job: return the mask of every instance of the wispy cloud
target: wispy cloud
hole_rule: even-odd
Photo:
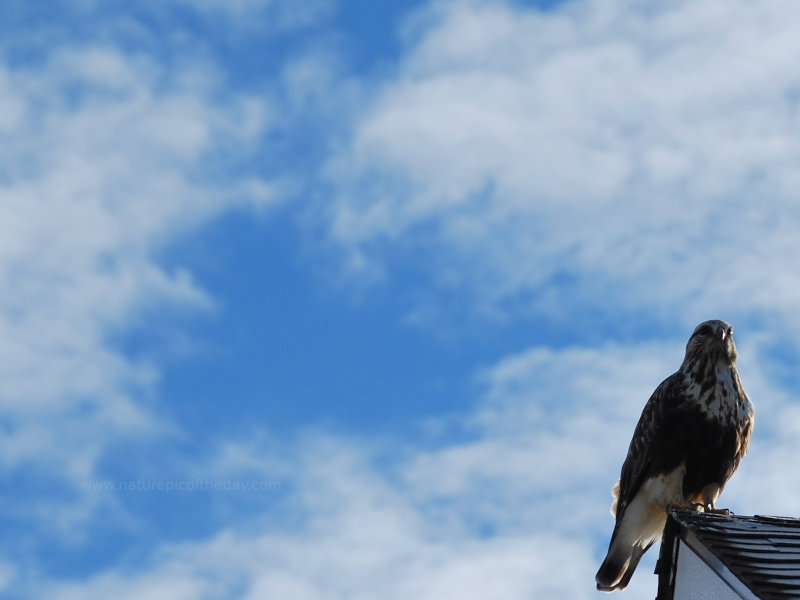
[[[278,0],[206,0],[194,1],[178,0],[178,4],[183,4],[191,10],[209,14],[214,17],[225,17],[229,19],[231,24],[239,28],[267,27],[288,30],[313,24],[322,18],[329,15],[334,9],[334,3],[330,0],[301,0],[290,3],[282,2]]]
[[[163,267],[158,256],[174,240],[227,209],[273,203],[268,184],[247,173],[231,178],[224,163],[214,159],[214,178],[207,175],[214,156],[235,149],[242,160],[264,130],[266,108],[260,100],[225,93],[200,64],[174,73],[145,54],[128,54],[108,43],[55,44],[41,60],[7,65],[0,70],[0,103],[3,107],[0,188],[0,333],[0,416],[4,424],[1,465],[8,473],[26,467],[69,482],[89,478],[107,446],[123,439],[164,433],[174,426],[152,412],[150,399],[159,375],[155,365],[126,356],[114,342],[116,336],[168,305],[185,310],[208,310],[214,303],[185,269]]]
[[[800,13],[788,3],[734,4],[710,1],[654,8],[631,2],[573,2],[547,14],[495,2],[439,2],[412,22],[416,26],[397,76],[386,83],[354,130],[349,147],[330,159],[331,174],[341,187],[330,212],[330,235],[348,251],[352,264],[380,264],[390,247],[410,260],[423,255],[417,267],[439,286],[472,292],[471,298],[505,301],[521,297],[544,313],[566,320],[587,305],[612,315],[642,309],[693,324],[710,310],[737,316],[766,310],[790,315],[800,289],[794,270],[798,250],[792,239],[800,218],[794,200],[800,186],[794,166],[800,157],[796,116],[797,74],[788,58],[797,48],[795,32]]]
[[[722,499],[739,511],[797,512],[797,485],[778,470],[796,453],[799,416],[792,404],[791,383],[775,376],[787,355],[773,341],[791,347],[792,315],[798,295],[797,260],[797,73],[792,61],[800,12],[790,2],[685,2],[654,8],[635,2],[582,0],[544,13],[512,3],[472,1],[434,2],[406,24],[405,54],[395,70],[339,81],[343,65],[318,49],[282,64],[275,76],[248,89],[270,90],[270,102],[226,87],[234,79],[201,53],[186,53],[186,30],[159,46],[135,21],[116,17],[115,31],[135,32],[135,51],[108,38],[54,43],[32,59],[9,61],[0,70],[0,333],[0,467],[59,488],[57,503],[23,489],[4,513],[84,540],[100,514],[132,547],[80,575],[42,573],[35,558],[0,563],[0,587],[24,597],[59,598],[329,598],[554,597],[595,598],[592,577],[610,529],[609,496],[639,412],[653,388],[679,364],[685,336],[700,319],[716,315],[742,321],[742,375],[760,411],[754,448]],[[460,306],[491,306],[513,318],[534,311],[578,340],[514,352],[475,374],[480,391],[476,403],[414,439],[333,434],[319,427],[274,438],[274,432],[208,441],[206,455],[187,457],[174,449],[129,472],[144,481],[274,481],[267,494],[206,493],[203,531],[143,541],[132,535],[137,501],[167,510],[151,487],[126,497],[118,488],[87,490],[78,484],[103,481],[98,465],[120,441],[139,448],[179,427],[157,410],[159,364],[127,354],[113,338],[171,308],[208,312],[216,303],[191,273],[160,259],[170,244],[230,209],[273,206],[274,186],[249,164],[273,129],[288,137],[300,122],[317,144],[307,165],[264,159],[287,168],[280,184],[314,195],[297,212],[321,225],[359,278],[372,266],[414,268],[428,278],[417,287],[433,296],[453,290]],[[278,2],[193,4],[192,14],[254,27],[275,10],[300,27],[327,11],[330,4],[300,3],[295,14]],[[628,597],[653,597],[653,577],[636,576]],[[594,338],[574,331],[596,317]],[[622,335],[614,326],[628,319],[635,323]],[[657,338],[641,323],[662,323]]]
[[[596,594],[591,584],[600,548],[596,540],[610,531],[610,490],[642,402],[668,363],[663,348],[570,349],[557,353],[539,347],[500,362],[484,373],[485,391],[474,411],[458,420],[464,441],[454,442],[448,433],[430,440],[426,449],[397,440],[350,439],[315,431],[278,445],[268,437],[221,445],[215,455],[206,459],[206,473],[257,473],[262,468],[284,476],[278,515],[269,510],[230,525],[209,539],[162,546],[147,564],[100,573],[85,582],[52,581],[36,591],[43,596],[66,599],[149,594],[168,589],[172,597],[255,597],[285,593],[297,598],[437,598],[453,595],[466,598],[567,596],[588,599]],[[653,578],[641,577],[634,582],[630,597],[652,595]]]

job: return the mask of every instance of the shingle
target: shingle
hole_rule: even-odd
[[[675,509],[670,515],[683,530],[692,532],[695,538],[715,556],[743,583],[759,598],[780,600],[790,598],[800,598],[800,519],[782,517],[762,516],[716,515]]]

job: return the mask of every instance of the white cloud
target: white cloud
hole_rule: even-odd
[[[602,552],[596,540],[611,533],[610,492],[642,403],[668,367],[668,354],[660,347],[608,348],[599,350],[569,349],[559,352],[538,348],[504,360],[482,374],[486,392],[474,411],[460,422],[464,441],[454,443],[449,435],[430,441],[427,449],[397,440],[352,440],[312,430],[286,445],[269,436],[222,444],[214,456],[199,459],[197,472],[223,476],[280,476],[282,497],[261,514],[233,521],[209,539],[161,546],[144,565],[122,566],[94,576],[85,582],[48,581],[37,592],[43,598],[141,597],[167,590],[173,597],[244,598],[290,595],[294,598],[465,598],[594,597],[593,575]],[[651,560],[636,580],[629,597],[652,597],[656,579],[647,573]]]
[[[289,597],[301,599],[343,598],[540,597],[595,598],[593,578],[612,528],[610,489],[619,472],[635,422],[650,392],[681,363],[682,347],[672,341],[661,344],[614,345],[598,348],[575,347],[557,350],[541,346],[504,358],[478,375],[483,392],[474,409],[449,421],[440,434],[428,434],[425,441],[362,437],[357,440],[317,429],[304,432],[288,442],[267,434],[222,442],[208,454],[180,467],[191,477],[279,480],[259,511],[257,498],[247,511],[231,511],[239,500],[221,493],[211,509],[229,514],[215,534],[204,539],[160,544],[141,562],[136,560],[93,574],[87,580],[50,579],[27,585],[27,596],[59,599],[120,597],[229,598]],[[796,446],[798,416],[789,394],[772,381],[762,339],[741,346],[744,381],[759,411],[757,440],[720,501],[739,513],[767,512],[792,515],[799,495],[796,482],[782,473]],[[655,549],[646,556],[625,597],[653,598]]]
[[[301,483],[295,500],[307,523],[288,532],[259,529],[251,523],[246,530],[223,531],[210,539],[163,548],[153,555],[145,569],[119,569],[94,576],[85,582],[50,582],[39,587],[38,596],[66,600],[70,598],[132,597],[211,598],[257,598],[267,596],[316,599],[329,598],[439,598],[453,595],[468,598],[541,596],[565,590],[572,597],[588,597],[592,587],[569,578],[578,564],[586,571],[593,567],[589,548],[559,536],[522,533],[486,539],[463,533],[436,535],[437,524],[425,520],[403,494],[386,483],[363,462],[362,453],[340,442],[324,444],[324,452],[310,450],[299,462]]]
[[[159,377],[154,366],[130,360],[111,344],[112,337],[164,306],[207,311],[214,303],[181,268],[164,269],[157,256],[172,240],[225,210],[238,206],[266,205],[273,200],[256,181],[215,180],[201,174],[207,153],[236,145],[240,156],[263,130],[265,110],[255,100],[220,94],[212,78],[204,77],[199,67],[193,77],[175,76],[144,56],[130,57],[109,46],[53,47],[44,63],[19,64],[0,69],[0,106],[9,107],[2,128],[0,191],[0,334],[0,410],[8,428],[2,439],[2,466],[8,470],[33,462],[76,482],[91,475],[95,461],[107,444],[122,437],[162,433],[169,429],[145,405]]]
[[[327,16],[335,9],[331,0],[295,0],[289,3],[278,0],[179,0],[193,10],[207,13],[216,18],[225,18],[228,24],[240,29],[262,30],[266,27],[292,30],[315,24],[322,18]]]
[[[281,498],[261,513],[231,521],[210,538],[158,547],[144,564],[121,565],[81,582],[50,580],[37,587],[33,596],[53,598],[156,597],[162,592],[176,598],[252,598],[279,596],[303,599],[342,598],[464,598],[597,597],[592,581],[612,528],[610,488],[617,476],[639,412],[655,386],[679,364],[681,356],[671,344],[624,347],[551,349],[537,348],[506,358],[483,372],[484,393],[473,411],[458,421],[459,435],[429,438],[425,445],[389,439],[349,439],[314,429],[286,444],[267,435],[220,445],[213,456],[199,459],[197,471],[220,477],[244,474],[281,477]],[[744,381],[758,406],[760,397],[771,396],[774,404],[759,424],[780,432],[776,440],[762,435],[723,495],[721,503],[744,515],[767,507],[779,514],[792,514],[798,495],[797,483],[781,473],[796,448],[797,412],[784,392],[770,384],[757,353],[748,348],[750,377]],[[653,549],[644,559],[625,597],[652,599],[657,582],[652,572],[658,549]]]
[[[734,4],[708,1],[657,8],[634,2],[580,2],[546,14],[493,2],[437,2],[409,32],[409,57],[356,126],[350,146],[331,160],[327,170],[338,193],[329,209],[332,237],[367,265],[387,247],[422,249],[437,282],[495,301],[528,293],[550,314],[569,314],[577,306],[651,310],[694,326],[710,309],[734,312],[793,308],[797,295],[795,263],[796,113],[790,93],[798,77],[790,65],[798,14],[792,3]],[[8,567],[0,579],[34,597],[297,598],[596,597],[592,578],[611,527],[610,494],[638,414],[651,391],[681,360],[680,346],[609,344],[598,348],[534,349],[505,359],[480,375],[486,392],[474,412],[458,422],[460,442],[443,435],[421,449],[415,442],[351,440],[311,433],[287,448],[269,438],[221,443],[216,456],[199,458],[191,475],[279,477],[285,482],[275,514],[231,518],[213,537],[155,548],[144,563],[132,561],[82,579],[19,581],[19,568]],[[170,240],[233,206],[272,202],[272,186],[255,178],[217,184],[201,175],[209,152],[250,146],[275,116],[260,101],[226,96],[202,67],[176,76],[149,60],[102,46],[53,51],[44,65],[6,68],[0,74],[0,133],[0,283],[9,293],[0,298],[0,413],[6,421],[0,454],[7,470],[33,461],[67,477],[88,478],[107,445],[120,438],[158,434],[163,426],[145,404],[158,380],[157,368],[131,361],[109,343],[109,336],[167,305],[204,310],[214,304],[186,272],[165,270],[156,255]],[[796,486],[777,471],[794,454],[798,417],[785,391],[770,382],[760,350],[742,349],[745,382],[757,405],[771,408],[758,424],[776,437],[760,439],[722,499],[760,511],[755,490],[770,489],[774,513],[795,510]],[[302,101],[324,97],[318,82],[328,69],[314,57],[285,70],[287,83]],[[80,507],[62,507],[52,521],[63,530],[95,508],[85,496]],[[651,555],[625,596],[652,597]]]
[[[562,319],[586,305],[615,315],[642,309],[690,325],[721,311],[734,318],[757,311],[793,312],[799,296],[796,237],[800,219],[795,198],[800,188],[795,166],[800,158],[796,91],[800,79],[789,58],[796,53],[800,10],[790,2],[683,2],[655,8],[646,3],[619,0],[571,2],[546,14],[501,2],[439,2],[414,20],[406,58],[377,95],[370,110],[357,120],[349,146],[330,160],[329,173],[339,192],[329,211],[331,236],[350,254],[351,265],[379,263],[396,248],[409,260],[420,253],[422,266],[441,287],[472,291],[472,299],[495,302],[523,296],[527,304]]]

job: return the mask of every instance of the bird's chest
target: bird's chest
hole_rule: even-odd
[[[751,418],[752,410],[738,380],[729,369],[724,369],[699,380],[690,377],[687,382],[686,397],[693,408],[710,421],[734,426],[744,423]]]

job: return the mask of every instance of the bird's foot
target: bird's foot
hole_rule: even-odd
[[[726,516],[728,516],[732,514],[730,510],[726,508],[722,508],[718,509],[710,505],[705,508],[705,512],[711,514]]]
[[[726,508],[717,509],[715,506],[713,500],[712,502],[707,503],[704,508],[704,512],[717,515],[728,516],[731,514],[730,510]]]
[[[681,504],[673,504],[668,506],[668,509],[673,509],[688,510],[708,514],[727,516],[732,514],[730,510],[726,508],[717,509],[713,503],[704,504],[700,502],[688,502]]]
[[[670,504],[667,509],[674,509],[691,511],[700,512],[706,512],[706,507],[702,503],[698,503],[686,502],[687,503],[675,504]]]

